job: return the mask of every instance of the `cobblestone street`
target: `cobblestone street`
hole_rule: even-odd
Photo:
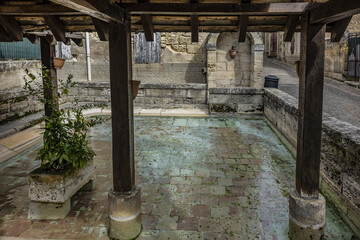
[[[162,117],[135,117],[135,132],[137,184],[142,187],[142,216],[143,230],[138,239],[146,240],[153,239],[217,239],[221,240],[230,239],[288,239],[288,194],[295,184],[295,159],[270,129],[262,116],[248,116],[229,115],[225,117],[192,118]],[[111,152],[111,122],[108,121],[91,129],[91,144],[97,154],[95,158],[96,172],[96,189],[90,192],[80,192],[72,198],[72,209],[65,219],[41,221],[27,220],[29,202],[28,195],[28,173],[39,165],[34,159],[39,144],[13,158],[10,164],[0,170],[0,216],[0,237],[10,236],[23,238],[66,239],[107,239],[108,215],[108,192],[112,185]],[[327,205],[326,239],[351,239],[352,233],[339,217],[330,205]]]
[[[360,128],[360,89],[348,86],[344,83],[329,78],[325,78],[323,111],[331,116],[343,121],[350,123]],[[279,77],[279,89],[297,98],[298,98],[298,87],[299,81],[297,76],[295,70],[277,61],[264,58],[264,64],[263,73],[264,77],[268,75],[275,75]]]

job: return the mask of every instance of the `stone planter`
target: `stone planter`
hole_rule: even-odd
[[[79,190],[92,190],[94,182],[95,172],[94,161],[92,160],[87,163],[83,168],[74,170],[72,169],[65,170],[57,173],[47,172],[46,173],[42,167],[36,169],[30,173],[29,180],[29,196],[31,201],[30,204],[28,216],[29,219],[61,219],[66,217],[71,207],[71,197]]]

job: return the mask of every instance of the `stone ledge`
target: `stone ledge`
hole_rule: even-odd
[[[264,93],[263,89],[250,87],[236,87],[234,88],[209,88],[209,94],[222,94],[231,95],[229,94],[238,95],[260,95]]]

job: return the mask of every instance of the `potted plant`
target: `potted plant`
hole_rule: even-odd
[[[55,102],[44,98],[44,87],[48,88],[52,88],[51,84],[52,80],[48,73],[49,69],[43,68],[42,73],[37,77],[27,71],[25,78],[25,90],[43,104],[50,106],[51,112],[51,116],[45,116],[45,123],[43,139],[43,145],[37,155],[36,160],[40,160],[41,166],[30,173],[29,182],[29,189],[30,205],[28,217],[31,219],[57,219],[64,218],[70,210],[70,197],[87,184],[88,190],[94,180],[94,172],[95,170],[93,162],[94,151],[89,147],[89,143],[87,139],[87,132],[90,127],[101,121],[100,118],[85,119],[82,113],[83,108],[75,101],[71,104],[74,106],[70,109],[58,109]],[[73,76],[69,75],[65,81],[59,80],[59,91],[55,98],[57,100],[67,95],[70,87],[74,86]]]

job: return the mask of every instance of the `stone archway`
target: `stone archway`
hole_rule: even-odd
[[[247,37],[245,42],[241,43],[237,42],[237,33],[232,33],[229,32],[225,33],[213,33],[209,34],[206,47],[207,49],[207,80],[209,88],[226,87],[249,87],[262,88],[264,83],[262,76],[263,56],[264,46],[261,33],[247,33]],[[238,50],[238,55],[233,59],[230,58],[228,51],[233,46]]]

